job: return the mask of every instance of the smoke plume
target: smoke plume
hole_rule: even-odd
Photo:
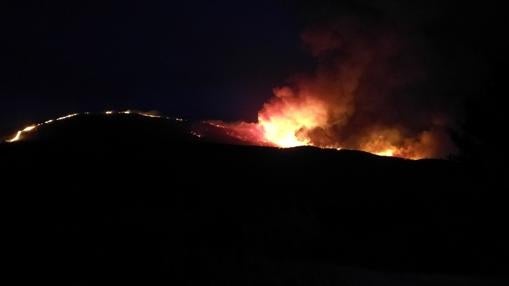
[[[432,70],[426,62],[427,54],[411,36],[386,27],[361,25],[351,19],[314,26],[301,34],[302,42],[317,64],[314,72],[292,76],[286,84],[275,88],[273,97],[259,110],[257,123],[224,124],[234,136],[259,144],[286,147],[309,145],[320,147],[354,149],[382,155],[416,159],[445,157],[455,151],[448,134],[454,125],[442,96],[434,96],[431,86],[433,81]]]
[[[454,148],[447,135],[451,123],[444,110],[440,109],[440,102],[434,102],[427,85],[431,77],[424,61],[424,53],[415,44],[394,32],[381,29],[365,29],[351,21],[319,26],[309,29],[302,34],[302,41],[318,64],[313,74],[296,76],[289,80],[288,84],[274,89],[275,97],[265,104],[259,114],[259,121],[271,141],[270,133],[280,133],[271,138],[292,145],[297,142],[323,147],[331,147],[363,150],[384,155],[392,155],[411,158],[432,157],[442,157],[452,152]],[[296,142],[289,141],[284,132],[294,133]]]

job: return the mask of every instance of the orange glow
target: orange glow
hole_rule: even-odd
[[[324,102],[322,97],[314,96],[310,93],[296,94],[288,88],[275,89],[275,97],[265,104],[258,114],[258,123],[237,122],[239,123],[209,122],[213,126],[223,129],[231,136],[254,145],[272,146],[284,148],[309,145],[322,148],[341,149],[354,149],[364,151],[381,156],[391,156],[412,159],[419,159],[434,156],[436,149],[436,135],[427,131],[410,136],[406,134],[402,128],[394,127],[387,127],[375,125],[363,130],[355,130],[356,134],[354,139],[347,138],[343,141],[324,132],[324,130],[331,130],[331,126],[340,126],[330,120],[332,113],[338,110],[347,114],[348,106],[333,109]],[[342,132],[339,128],[334,132]]]
[[[400,157],[410,159],[420,159],[429,157],[433,157],[435,150],[435,136],[429,132],[422,132],[422,133],[412,137],[403,135],[401,131],[397,129],[378,129],[374,128],[366,136],[362,137],[360,144],[359,149],[368,152],[381,156],[389,156]]]
[[[327,120],[327,112],[324,103],[312,98],[296,98],[291,96],[291,92],[287,89],[280,89],[275,91],[277,97],[270,102],[264,105],[258,116],[258,124],[262,127],[264,139],[269,142],[279,147],[285,148],[305,145],[309,145],[310,141],[306,134],[307,131],[325,124]]]
[[[394,155],[396,151],[393,149],[387,149],[382,151],[376,152],[372,152],[375,154],[381,156],[394,156]]]
[[[413,45],[396,33],[378,31],[373,33],[346,21],[329,25],[318,25],[305,31],[301,36],[304,46],[309,49],[317,65],[312,73],[299,73],[287,79],[285,87],[274,89],[274,97],[265,103],[258,113],[257,123],[224,123],[225,132],[238,139],[253,138],[248,144],[276,146],[284,148],[304,145],[325,148],[359,150],[382,156],[392,156],[410,159],[433,158],[442,158],[455,151],[454,145],[448,135],[453,119],[442,111],[439,102],[425,106],[421,104],[419,88],[428,78],[426,65],[420,66],[420,49],[413,50]],[[260,132],[257,137],[252,137],[257,129],[251,125],[258,125]]]

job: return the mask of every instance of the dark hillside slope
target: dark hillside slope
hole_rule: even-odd
[[[21,269],[35,280],[59,282],[69,285],[121,284],[136,285],[217,285],[507,285],[508,249],[506,229],[508,213],[503,195],[506,182],[490,171],[443,160],[427,160],[413,161],[375,156],[364,152],[325,150],[307,147],[284,149],[219,144],[203,141],[190,133],[190,123],[135,116],[96,116],[75,118],[40,128],[24,141],[0,145],[3,202],[9,209],[7,218],[8,258],[14,268]]]

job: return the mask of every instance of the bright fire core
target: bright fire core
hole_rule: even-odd
[[[436,156],[436,136],[433,132],[425,131],[410,135],[406,134],[403,128],[376,125],[360,130],[355,130],[355,136],[339,137],[341,124],[331,120],[330,112],[334,112],[327,103],[314,96],[297,96],[288,89],[283,88],[275,91],[276,96],[266,103],[258,114],[258,123],[252,123],[241,122],[235,123],[214,122],[213,125],[227,130],[228,134],[251,144],[286,148],[300,146],[313,146],[323,148],[360,150],[383,156],[391,156],[412,159],[430,158]]]
[[[259,114],[259,124],[262,128],[265,140],[274,144],[280,147],[292,147],[306,145],[310,145],[310,140],[303,134],[308,130],[319,127],[322,124],[326,124],[326,114],[324,106],[320,101],[308,100],[303,102],[289,102],[285,101],[277,102],[273,102],[265,105],[263,110]]]

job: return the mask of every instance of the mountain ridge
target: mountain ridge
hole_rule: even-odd
[[[435,280],[426,280],[435,274],[477,278],[460,278],[456,285],[469,285],[480,278],[479,286],[491,279],[506,279],[507,237],[503,229],[507,212],[502,195],[502,181],[492,174],[459,162],[443,160],[411,160],[377,156],[366,152],[300,147],[287,149],[230,144],[192,135],[193,122],[126,115],[77,117],[40,128],[19,142],[0,144],[1,170],[4,175],[5,199],[18,213],[10,219],[15,237],[11,243],[17,250],[11,256],[30,257],[43,269],[61,269],[90,283],[103,276],[113,280],[127,269],[131,274],[124,276],[126,284],[145,281],[147,275],[159,282],[223,283],[232,279],[236,281],[260,281],[264,284],[279,285],[277,281],[296,274],[297,265],[310,265],[308,274],[321,281],[327,281],[330,266],[358,271],[380,271],[390,273],[421,273],[430,286]],[[253,274],[246,273],[255,263],[261,272]],[[368,282],[356,276],[355,281]],[[393,285],[406,284],[392,281]]]

